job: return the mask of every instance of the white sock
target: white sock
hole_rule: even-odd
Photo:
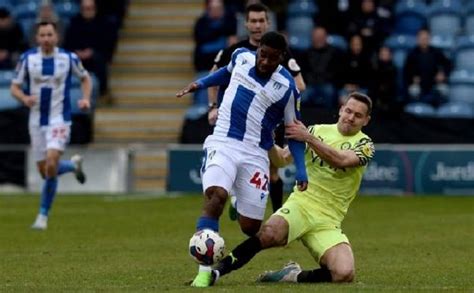
[[[199,272],[210,272],[212,271],[212,267],[211,266],[199,265]]]

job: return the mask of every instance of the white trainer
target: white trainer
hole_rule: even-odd
[[[86,176],[83,170],[82,165],[83,161],[83,157],[81,155],[77,154],[76,154],[71,157],[71,160],[75,166],[74,174],[75,174],[76,179],[80,184],[84,184],[86,181]]]
[[[31,227],[32,229],[41,230],[46,230],[47,228],[48,217],[44,215],[40,214],[38,214],[35,221]]]

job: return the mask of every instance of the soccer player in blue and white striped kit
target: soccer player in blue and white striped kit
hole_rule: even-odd
[[[219,109],[219,115],[212,135],[208,136],[203,146],[205,155],[201,171],[203,189],[205,197],[202,215],[197,221],[196,230],[209,229],[219,231],[219,219],[230,191],[236,195],[240,226],[243,232],[250,236],[258,232],[264,216],[268,196],[269,168],[268,152],[274,144],[272,133],[280,121],[284,120],[287,125],[300,118],[299,107],[299,94],[292,76],[280,63],[287,49],[287,43],[284,36],[276,32],[268,32],[262,38],[256,53],[244,48],[237,49],[232,55],[231,62],[226,66],[201,79],[194,81],[175,95],[179,97],[198,89],[221,85],[228,85]],[[304,144],[290,139],[288,143],[296,166],[296,180],[300,190],[305,190],[308,182],[304,161]],[[211,267],[201,265],[198,274],[191,285],[197,287],[207,287],[212,280]]]
[[[72,73],[80,78],[83,98],[78,101],[78,107],[82,110],[90,109],[91,81],[88,73],[83,67],[79,59],[75,54],[56,47],[58,40],[58,35],[55,24],[50,22],[42,22],[37,25],[36,39],[39,46],[24,53],[21,57],[16,69],[16,77],[12,80],[11,89],[12,95],[30,109],[29,122],[29,130],[32,147],[33,156],[37,163],[38,171],[45,180],[42,191],[39,213],[32,227],[34,229],[43,230],[47,229],[48,215],[56,193],[59,175],[70,172],[74,172],[77,180],[81,183],[85,183],[85,176],[82,170],[82,157],[78,155],[73,156],[70,160],[59,160],[69,140],[71,120],[71,108],[69,92]],[[24,83],[26,88],[21,88]]]

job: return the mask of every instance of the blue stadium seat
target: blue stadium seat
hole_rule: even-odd
[[[426,17],[425,13],[427,10],[427,6],[422,2],[415,1],[411,0],[407,0],[398,2],[395,8],[395,17],[394,34],[402,34],[415,35],[422,28],[426,26]]]
[[[460,3],[453,0],[445,0],[438,2],[434,2],[430,5],[428,15],[428,23],[430,31],[432,35],[437,35],[450,37],[460,34],[462,29],[462,7]]]
[[[11,12],[13,11],[13,7],[12,3],[8,0],[0,0],[0,8],[5,8],[9,11]]]
[[[341,50],[346,51],[348,48],[348,44],[346,40],[343,36],[339,35],[331,34],[332,35],[328,35],[327,42],[331,45]]]
[[[466,35],[471,36],[469,35],[474,35],[474,2],[470,1],[472,2],[468,4],[465,9],[464,29]]]
[[[302,17],[291,17],[287,19],[287,24],[286,26],[289,37],[289,46],[296,50],[305,50],[311,47],[311,36],[314,25],[313,19],[310,17],[300,16]]]
[[[449,102],[440,106],[437,110],[437,116],[441,118],[474,118],[474,112],[470,106],[470,105],[464,103],[458,102]]]
[[[394,65],[399,69],[403,68],[407,53],[416,46],[416,37],[411,35],[390,35],[385,41],[385,45],[392,50]]]
[[[56,3],[54,4],[55,10],[61,18],[65,18],[69,19],[76,15],[80,12],[80,8],[78,4],[73,2],[59,2],[61,3]]]
[[[416,103],[411,103],[406,105],[404,110],[408,113],[418,116],[429,117],[436,116],[436,112],[435,108],[428,104],[419,102],[414,102]]]
[[[456,42],[454,36],[453,36],[432,35],[431,40],[431,45],[438,48],[442,50],[446,57],[452,60],[452,59],[454,52],[455,44]]]
[[[464,103],[470,105],[471,109],[474,110],[474,74],[467,71],[455,71],[451,73],[449,81],[449,97],[450,101]]]
[[[474,72],[474,35],[467,37],[462,37],[458,38],[454,55],[454,62],[456,70],[465,70],[469,71]]]
[[[14,7],[13,14],[16,20],[21,26],[25,36],[27,43],[29,39],[33,32],[34,25],[36,21],[36,17],[39,6],[37,2],[26,3],[20,4]]]
[[[312,0],[294,0],[288,4],[287,11],[288,16],[291,17],[307,16],[312,17],[316,14],[318,13],[318,8],[314,1]]]

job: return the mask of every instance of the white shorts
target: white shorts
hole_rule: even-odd
[[[64,151],[66,145],[69,141],[70,137],[70,125],[66,124],[54,124],[56,125],[42,126],[29,126],[29,130],[31,143],[32,148],[33,158],[36,162],[41,161],[46,159],[46,153],[48,149],[53,149],[57,150]]]
[[[250,146],[239,141],[232,139],[227,142],[207,138],[204,147],[204,157],[201,172],[203,191],[212,186],[219,186],[236,196],[236,207],[239,214],[252,219],[263,220],[269,192],[269,162],[267,152],[261,148]]]

